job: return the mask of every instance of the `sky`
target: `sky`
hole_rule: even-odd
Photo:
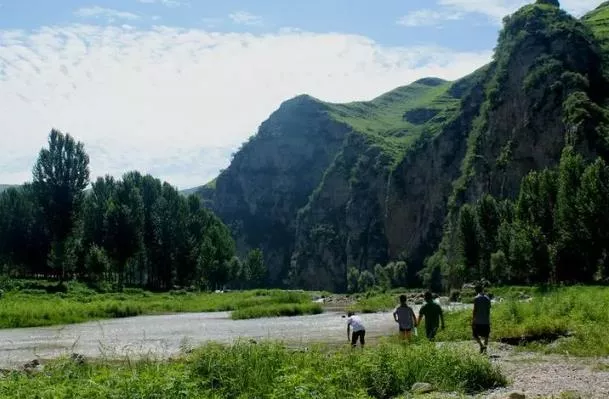
[[[203,185],[229,165],[232,154],[259,126],[283,101],[300,94],[308,94],[325,101],[342,102],[371,99],[389,90],[429,75],[454,81],[490,61],[503,18],[528,2],[519,0],[275,0],[0,0],[0,184],[17,184],[31,180],[31,168],[53,127],[82,141],[90,158],[91,179],[108,174],[118,177],[131,169],[151,174],[182,189]],[[599,5],[601,0],[562,0],[562,7],[577,17]]]

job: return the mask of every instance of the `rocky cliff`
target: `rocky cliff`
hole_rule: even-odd
[[[262,247],[270,269],[269,283],[339,291],[345,290],[347,268],[372,269],[375,264],[403,258],[409,262],[409,282],[415,284],[423,261],[439,245],[443,227],[455,207],[489,192],[499,197],[515,196],[522,176],[531,170],[555,165],[567,140],[585,154],[607,153],[607,119],[605,107],[607,89],[605,37],[609,8],[605,3],[579,21],[551,4],[527,5],[506,20],[491,64],[454,83],[430,77],[392,91],[366,103],[330,104],[303,95],[283,103],[260,127],[259,132],[237,152],[230,166],[200,193],[235,234],[241,254],[253,247]]]

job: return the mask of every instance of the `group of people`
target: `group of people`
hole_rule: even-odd
[[[443,311],[440,305],[433,300],[432,292],[425,292],[424,297],[425,304],[420,308],[418,318],[413,310],[407,303],[407,298],[405,294],[399,297],[400,305],[393,311],[393,317],[399,328],[399,332],[402,339],[410,339],[413,332],[420,323],[425,319],[425,332],[428,340],[433,341],[439,329],[445,329]],[[480,353],[486,353],[490,332],[490,320],[491,300],[485,293],[482,286],[475,286],[476,295],[473,301],[473,309],[471,327],[473,336],[480,348]],[[350,311],[347,320],[347,335],[352,347],[356,347],[359,339],[360,346],[364,348],[366,329],[361,318]]]

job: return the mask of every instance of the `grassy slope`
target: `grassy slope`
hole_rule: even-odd
[[[605,2],[594,10],[582,17],[582,21],[591,28],[594,34],[605,53],[609,53],[609,2]]]
[[[26,397],[51,398],[268,398],[276,399],[324,398],[388,398],[407,393],[414,382],[427,381],[442,391],[451,391],[476,393],[499,386],[505,386],[507,382],[497,367],[481,356],[451,349],[437,349],[429,345],[410,346],[393,343],[387,343],[361,351],[353,351],[348,348],[333,350],[321,347],[305,351],[292,351],[278,344],[266,343],[255,345],[242,343],[230,346],[211,344],[198,349],[184,358],[167,362],[150,361],[113,363],[108,362],[79,365],[69,360],[57,361],[45,366],[45,371],[31,376],[16,371],[0,379],[0,396],[4,398],[22,398]]]
[[[364,102],[355,102],[344,104],[337,104],[327,103],[331,117],[340,122],[344,122],[353,128],[353,130],[369,137],[371,141],[381,146],[396,162],[400,160],[407,148],[425,131],[435,134],[439,131],[444,122],[452,117],[458,110],[460,100],[452,97],[447,93],[452,83],[438,79],[424,79],[388,92],[370,101]],[[411,123],[404,116],[405,112],[420,108],[436,110],[439,114],[424,123]]]

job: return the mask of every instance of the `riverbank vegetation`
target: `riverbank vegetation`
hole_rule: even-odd
[[[12,372],[0,379],[0,396],[8,398],[27,397],[50,398],[71,398],[76,395],[81,398],[187,398],[192,397],[227,398],[363,398],[387,398],[408,393],[415,382],[425,382],[442,391],[475,393],[506,385],[507,381],[496,367],[483,357],[474,353],[445,348],[439,349],[429,345],[415,345],[409,346],[393,343],[384,343],[364,350],[313,348],[306,350],[290,350],[277,343],[248,344],[239,343],[229,346],[210,344],[196,349],[190,354],[176,360],[161,362],[151,360],[123,362],[96,362],[80,364],[69,359],[54,361],[44,366],[44,372],[30,373]]]
[[[27,288],[20,290],[6,291],[0,301],[0,328],[13,328],[57,325],[82,322],[99,319],[180,312],[199,312],[232,311],[238,312],[234,318],[247,318],[280,316],[321,312],[319,305],[311,303],[311,293],[274,290],[255,290],[223,293],[191,292],[177,290],[164,293],[153,293],[139,289],[126,289],[121,293],[98,293],[79,283],[72,282],[65,285],[65,292],[50,293],[41,288]],[[47,282],[46,287],[51,290],[56,289],[56,284]],[[31,282],[21,281],[21,284],[32,286]],[[39,282],[39,287],[45,287],[44,282]]]
[[[228,286],[241,289],[264,287],[266,279],[266,271],[261,250],[253,249],[243,260],[235,257],[235,244],[227,227],[194,196],[184,197],[176,188],[149,175],[143,175],[136,171],[127,173],[120,180],[109,176],[98,179],[89,186],[89,159],[83,143],[77,142],[70,135],[54,130],[49,134],[48,147],[41,150],[33,169],[32,182],[18,187],[12,187],[0,193],[0,274],[13,277],[42,278],[64,281],[75,279],[101,291],[120,291],[126,288],[141,288],[154,291],[168,291],[177,288],[212,290]]]
[[[609,355],[609,316],[606,306],[609,301],[609,287],[591,286],[574,286],[570,287],[508,287],[490,288],[489,292],[496,300],[492,308],[492,327],[491,340],[524,347],[545,352],[583,356],[605,356]],[[471,308],[447,312],[444,305],[447,329],[439,332],[437,341],[459,341],[471,339]],[[364,295],[349,308],[361,313],[392,310],[397,304],[398,294],[393,292]]]

